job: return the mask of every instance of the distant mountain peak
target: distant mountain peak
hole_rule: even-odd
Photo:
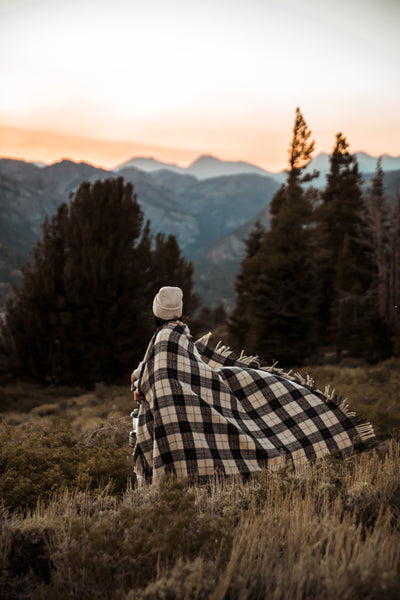
[[[200,156],[186,168],[188,173],[195,176],[199,179],[203,179],[221,176],[226,176],[244,174],[256,174],[266,176],[272,175],[268,171],[254,164],[243,161],[239,161],[223,160],[212,155],[206,154]]]
[[[134,157],[112,169],[114,173],[133,168],[149,173],[165,170],[181,175],[190,175],[195,177],[199,180],[224,176],[251,174],[272,177],[281,183],[286,179],[286,171],[270,172],[255,164],[240,160],[223,160],[211,154],[202,154],[186,167],[181,166],[172,162],[163,162],[152,156],[140,156]],[[321,152],[314,157],[307,170],[317,170],[321,173],[319,180],[314,182],[315,186],[319,182],[321,186],[325,181],[323,177],[330,169],[330,154],[326,152]],[[365,152],[361,151],[352,153],[356,155],[361,173],[371,173],[375,171],[378,157],[374,157]],[[381,155],[383,171],[388,171],[400,168],[400,158],[385,154]],[[73,163],[67,159],[63,159],[64,164]]]
[[[210,162],[214,162],[219,163],[224,162],[220,159],[210,154],[202,154],[197,157],[189,166],[189,168],[194,165],[199,163]]]
[[[188,169],[189,169],[195,165],[209,163],[217,165],[235,165],[246,166],[259,169],[265,172],[267,172],[266,170],[252,163],[240,160],[224,160],[210,154],[202,154],[195,159],[189,166]]]
[[[116,166],[112,171],[117,172],[127,168],[133,167],[141,170],[146,172],[150,172],[163,169],[167,169],[172,171],[181,173],[185,172],[185,168],[181,167],[175,163],[168,163],[160,161],[152,156],[144,157],[146,156],[140,156],[136,157],[133,157],[127,161]]]

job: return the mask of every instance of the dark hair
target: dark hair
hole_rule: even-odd
[[[172,322],[178,320],[182,321],[183,323],[187,323],[188,319],[188,317],[176,317],[168,320],[164,320],[154,315],[154,317],[155,323],[157,328],[161,327],[166,324],[170,322]]]
[[[169,322],[174,321],[177,319],[175,318],[167,320],[162,319],[156,316],[154,316],[155,323],[157,328],[162,326]]]

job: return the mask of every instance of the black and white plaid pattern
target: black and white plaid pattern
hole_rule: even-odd
[[[139,386],[144,399],[140,408],[137,441],[134,451],[135,471],[156,480],[165,473],[174,473],[178,478],[195,477],[202,479],[216,473],[228,475],[240,474],[244,476],[267,468],[278,468],[289,461],[296,467],[337,451],[344,457],[351,455],[358,435],[356,427],[350,419],[337,405],[322,394],[272,370],[260,369],[256,363],[250,364],[215,350],[202,341],[194,343],[186,325],[177,321],[166,325],[153,336],[145,356]]]

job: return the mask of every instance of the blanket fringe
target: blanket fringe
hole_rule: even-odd
[[[252,355],[249,356],[245,355],[243,349],[239,356],[235,352],[231,350],[229,346],[224,345],[221,341],[218,341],[216,345],[213,349],[213,351],[222,357],[227,358],[231,358],[232,360],[239,361],[245,365],[256,365],[257,368],[261,368],[259,357],[256,355],[252,356]],[[201,344],[205,346],[209,345],[210,339],[212,332],[209,332],[197,340],[196,339],[196,344]]]
[[[374,428],[371,422],[367,421],[360,416],[354,411],[349,408],[346,398],[336,403],[339,407],[346,415],[352,423],[356,430],[359,438],[360,442],[366,447],[373,445],[375,441],[376,437],[375,433]]]
[[[229,346],[223,345],[221,341],[219,341],[213,351],[224,357],[229,357],[233,359],[237,360],[244,364],[250,365],[250,364],[254,365],[255,363],[260,369],[260,364],[258,356],[248,356],[244,354],[243,349],[238,357],[237,357],[235,353],[231,350]]]
[[[209,332],[197,340],[196,339],[196,343],[200,343],[206,346],[209,344],[210,337],[212,336],[212,332],[211,331]]]
[[[245,356],[243,349],[239,356],[219,340],[213,351],[225,358],[229,357],[245,365],[254,365],[261,370],[282,376],[301,385],[322,396],[328,401],[334,402],[345,414],[352,423],[358,434],[358,438],[364,447],[372,446],[375,441],[375,435],[374,428],[371,422],[365,420],[349,408],[346,398],[344,399],[338,397],[334,389],[329,384],[325,387],[323,392],[315,388],[315,380],[308,373],[304,376],[298,372],[293,373],[292,370],[286,371],[284,369],[277,367],[277,362],[270,366],[262,367],[258,356]],[[205,345],[209,344],[212,332],[209,332],[197,341]]]

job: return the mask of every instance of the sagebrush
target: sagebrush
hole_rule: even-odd
[[[14,407],[3,414],[0,426],[0,488],[3,506],[0,512],[0,597],[15,599],[31,598],[46,600],[67,596],[81,600],[173,600],[329,599],[394,599],[400,596],[400,443],[394,426],[399,419],[398,364],[392,361],[373,367],[321,367],[313,369],[320,387],[328,383],[355,400],[357,410],[375,423],[380,439],[376,448],[344,462],[333,455],[298,473],[287,468],[275,473],[264,471],[248,481],[216,479],[201,487],[182,481],[165,478],[159,487],[137,487],[132,473],[131,452],[127,445],[132,399],[127,389],[100,385],[91,393],[69,395],[65,389],[58,397],[54,390],[43,391],[41,403],[39,388],[23,397],[21,389],[3,389],[3,398]]]

